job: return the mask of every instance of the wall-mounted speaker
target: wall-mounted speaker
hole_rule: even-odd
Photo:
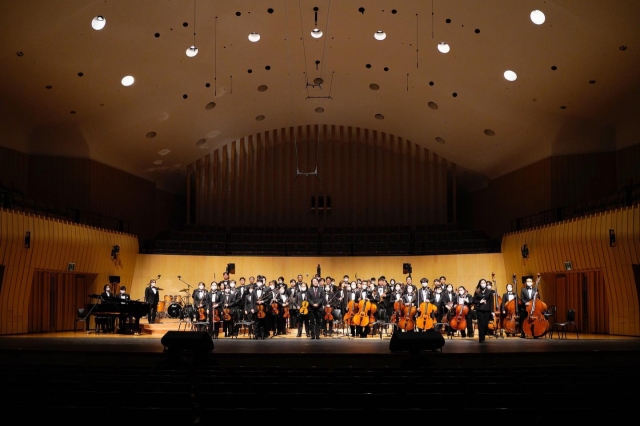
[[[109,276],[109,283],[115,283],[119,284],[120,282],[120,276]]]
[[[403,274],[411,274],[412,272],[412,265],[409,263],[403,263]]]
[[[230,274],[235,274],[235,263],[228,263],[227,266],[227,272]]]

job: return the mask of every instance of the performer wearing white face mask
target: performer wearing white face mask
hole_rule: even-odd
[[[493,303],[493,299],[491,291],[487,289],[487,283],[485,279],[480,279],[474,293],[473,300],[477,317],[479,336],[479,342],[481,343],[485,342],[485,337],[487,333],[488,323],[494,314]]]

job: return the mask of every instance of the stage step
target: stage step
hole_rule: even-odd
[[[156,323],[152,324],[149,324],[146,319],[140,319],[140,330],[141,334],[152,335],[164,335],[168,331],[182,331],[185,327],[184,323],[180,324],[180,319],[162,318],[156,318]]]

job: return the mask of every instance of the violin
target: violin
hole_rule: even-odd
[[[458,304],[455,309],[455,313],[449,322],[449,325],[452,330],[457,330],[462,331],[466,329],[467,325],[466,317],[469,312],[469,306],[464,304]],[[468,292],[463,296],[464,298],[468,293]]]
[[[274,300],[271,304],[272,312],[274,315],[278,315],[279,313],[279,306],[277,302],[275,301]]]
[[[540,337],[545,335],[549,327],[549,323],[543,313],[547,310],[547,306],[545,303],[538,299],[538,289],[541,276],[538,272],[533,299],[532,298],[530,305],[526,306],[527,314],[527,318],[523,319],[522,328],[525,334],[530,337]]]
[[[299,311],[299,314],[303,315],[307,315],[308,314],[308,310],[309,304],[308,300],[303,300],[305,301],[302,301]]]
[[[230,321],[231,319],[231,312],[230,308],[224,308],[223,311],[223,317],[225,321]]]
[[[220,318],[218,310],[214,308],[213,310],[214,314],[213,321],[216,322],[220,322]]]
[[[206,319],[206,311],[204,307],[199,307],[198,310],[198,315],[199,313],[198,320],[201,321],[205,321]]]
[[[265,318],[266,314],[264,305],[263,304],[259,304],[256,308],[257,312],[257,317],[261,319],[261,318]]]
[[[283,318],[290,318],[289,307],[287,306],[286,305],[283,309]]]
[[[332,309],[331,306],[326,306],[324,309],[325,314],[324,316],[324,320],[327,321],[333,321]]]

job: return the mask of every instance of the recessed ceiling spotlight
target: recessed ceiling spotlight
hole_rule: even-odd
[[[146,133],[146,138],[147,138],[151,139],[156,137],[157,133],[153,131]]]
[[[215,102],[209,102],[205,107],[206,110],[210,110],[214,108],[215,108],[216,104]]]
[[[484,132],[485,135],[490,136],[494,136],[495,134],[495,132],[493,130],[489,129],[485,129]]]
[[[131,86],[134,82],[134,77],[132,76],[126,76],[122,78],[121,83],[124,86]]]
[[[105,27],[106,23],[106,19],[103,16],[99,15],[92,19],[91,25],[94,30],[101,30]]]
[[[265,117],[264,115],[259,115],[255,118],[257,122],[258,121],[262,121],[266,118]]]
[[[248,39],[252,42],[257,42],[260,40],[260,36],[258,33],[252,32],[253,33],[249,34]]]
[[[374,38],[377,40],[381,41],[385,39],[386,39],[386,33],[384,32],[385,31],[379,30],[374,33]]]
[[[186,54],[188,57],[192,57],[196,56],[198,52],[198,48],[195,46],[191,46],[186,50]]]
[[[373,83],[372,82],[369,86],[371,90],[379,90],[379,88],[380,88],[378,84]]]
[[[504,72],[504,78],[509,81],[515,81],[517,78],[517,74],[514,72],[510,70],[508,70]]]
[[[450,51],[450,47],[447,43],[443,42],[440,42],[437,47],[440,52],[445,54],[449,52]]]
[[[542,11],[538,10],[535,10],[530,13],[530,18],[533,23],[537,25],[540,25],[544,23],[546,18],[545,19],[545,15]]]
[[[322,37],[323,33],[320,29],[316,28],[314,28],[311,32],[311,36],[314,38],[318,39]]]
[[[375,118],[379,120],[383,120],[385,118],[383,114],[375,114]]]
[[[444,144],[445,142],[445,140],[441,137],[436,137],[435,140],[439,143]]]
[[[435,102],[428,102],[428,107],[434,110],[438,110],[439,107],[438,106]]]
[[[322,107],[317,107],[316,109],[315,107],[315,112],[318,113],[322,113],[324,112],[324,108]]]

